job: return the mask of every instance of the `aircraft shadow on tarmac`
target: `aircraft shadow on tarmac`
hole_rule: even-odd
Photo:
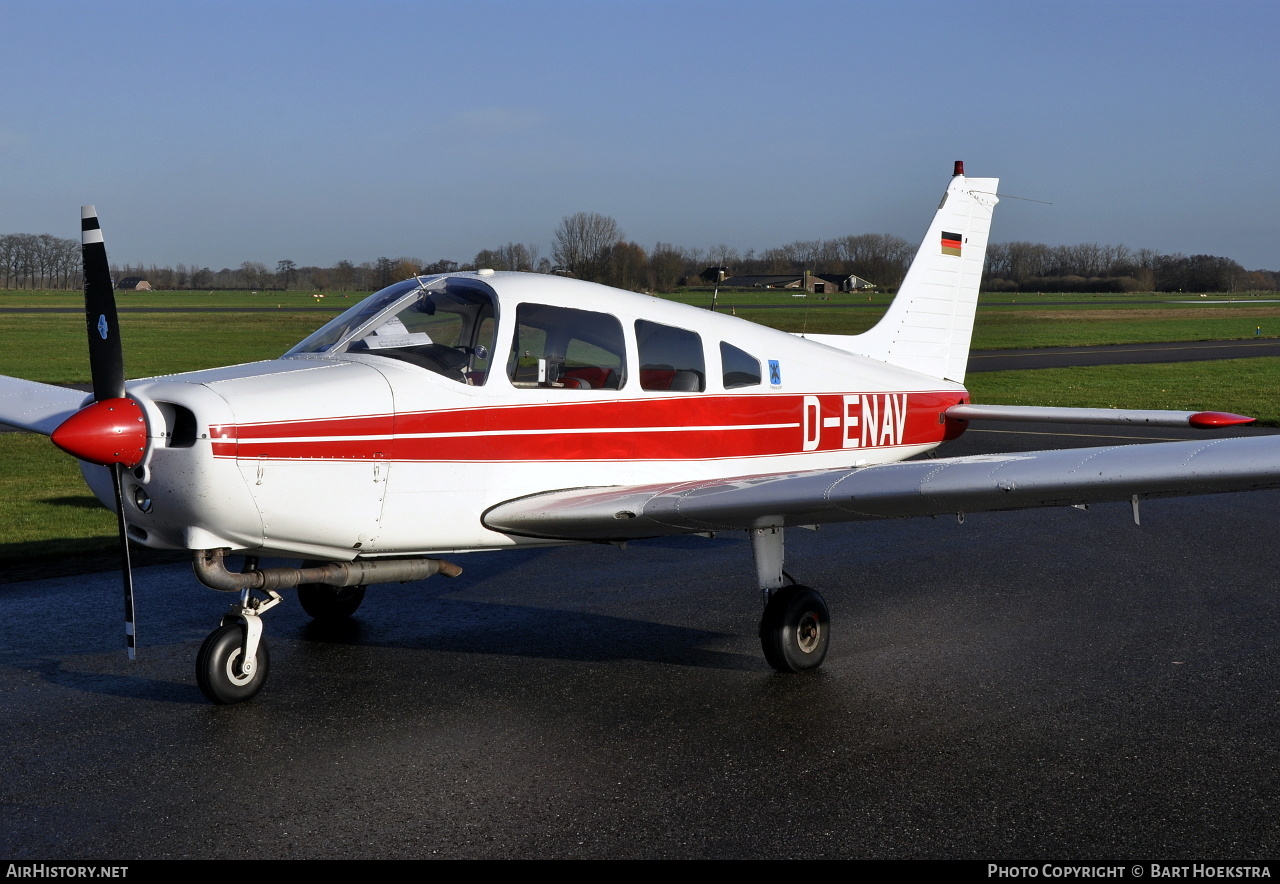
[[[372,597],[354,618],[336,623],[311,622],[299,615],[270,638],[277,679],[303,678],[308,672],[329,672],[377,664],[376,658],[388,649],[419,652],[424,674],[436,665],[428,655],[514,657],[584,663],[627,661],[718,670],[767,673],[754,653],[754,641],[743,654],[724,650],[732,641],[741,645],[740,635],[643,619],[529,605],[438,596],[450,590],[447,586],[430,590],[424,586],[406,590],[415,596],[409,601]],[[204,701],[195,683],[154,676],[187,671],[199,643],[174,634],[173,625],[153,616],[149,633],[158,644],[143,643],[137,668],[117,660],[113,648],[89,649],[69,635],[61,648],[44,648],[34,656],[29,649],[14,649],[0,655],[0,667],[32,673],[41,681],[70,691],[156,702],[201,705]]]
[[[186,704],[197,706],[208,705],[194,682],[188,683],[158,679],[136,674],[122,666],[108,671],[92,671],[69,668],[77,662],[53,657],[43,657],[33,660],[18,661],[4,660],[3,666],[27,671],[37,675],[43,681],[67,690],[90,694],[156,702]]]
[[[306,621],[299,628],[272,636],[272,654],[278,679],[299,676],[310,670],[325,671],[354,654],[376,654],[385,648],[429,653],[533,658],[585,663],[604,663],[622,660],[723,670],[764,672],[754,653],[735,653],[707,648],[734,637],[712,631],[615,616],[461,599],[417,599],[409,606],[395,605],[399,614],[412,607],[408,625],[400,629],[377,615],[373,624],[359,617],[334,624]],[[116,663],[114,656],[85,659],[69,648],[66,653],[33,657],[16,652],[0,655],[0,666],[30,672],[43,681],[71,691],[157,702],[203,705],[205,701],[195,684],[151,677],[136,668]],[[158,672],[186,671],[180,658],[195,656],[195,641],[146,648],[141,651]],[[422,664],[425,672],[431,665],[425,658]]]
[[[574,611],[450,598],[414,604],[412,626],[400,631],[384,622],[371,626],[361,622],[360,616],[341,624],[307,623],[295,635],[316,647],[398,648],[443,653],[528,657],[580,662],[601,662],[628,660],[705,668],[764,671],[755,656],[712,650],[705,646],[733,637],[723,633],[643,620]]]

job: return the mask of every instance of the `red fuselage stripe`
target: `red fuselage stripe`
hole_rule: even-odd
[[[691,397],[480,408],[387,415],[368,415],[310,421],[211,427],[214,456],[247,459],[381,459],[405,461],[672,460],[754,457],[855,448],[878,448],[941,442],[948,430],[938,415],[967,396],[961,391],[934,392]]]

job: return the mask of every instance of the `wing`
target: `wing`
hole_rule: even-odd
[[[661,485],[560,490],[512,500],[489,509],[483,520],[490,529],[515,535],[564,540],[620,540],[705,531],[1004,510],[1250,490],[1280,487],[1280,435],[1059,450],[903,462],[852,469],[764,475]]]
[[[0,423],[17,428],[48,435],[80,407],[87,396],[83,391],[29,381],[0,375]]]

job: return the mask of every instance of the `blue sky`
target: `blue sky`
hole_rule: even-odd
[[[4,112],[0,117],[0,231],[77,236],[80,203],[97,203],[113,261],[222,267],[290,259],[304,265],[405,256],[461,260],[509,241],[533,242],[549,256],[554,228],[565,214],[591,210],[613,216],[627,235],[649,249],[658,240],[704,249],[722,242],[742,250],[873,231],[919,239],[957,158],[971,175],[1001,177],[1002,201],[992,238],[1057,244],[1089,241],[1233,257],[1250,269],[1280,269],[1280,112],[1280,4],[1257,2],[860,3],[856,2],[362,2],[0,2]]]

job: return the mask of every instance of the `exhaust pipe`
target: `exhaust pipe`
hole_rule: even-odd
[[[444,560],[428,558],[369,560],[330,563],[308,568],[281,567],[235,572],[226,569],[225,557],[231,550],[221,548],[209,550],[196,550],[192,568],[203,585],[216,590],[240,592],[247,589],[268,591],[306,584],[322,584],[340,587],[361,586],[382,583],[409,582],[440,574],[454,578],[463,571],[460,567]]]

